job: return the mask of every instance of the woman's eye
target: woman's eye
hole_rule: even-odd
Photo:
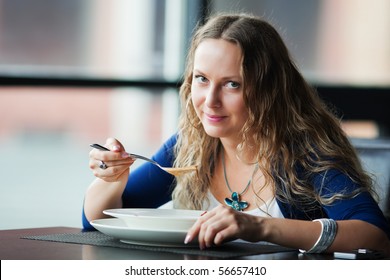
[[[231,88],[235,89],[240,87],[240,84],[236,82],[232,81],[230,81],[225,85],[229,88]]]
[[[204,76],[198,75],[197,76],[196,74],[195,79],[198,83],[206,83],[207,81],[207,80]]]

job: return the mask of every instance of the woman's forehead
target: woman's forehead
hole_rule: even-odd
[[[201,42],[198,46],[195,52],[194,57],[194,69],[202,71],[207,71],[208,69],[224,71],[227,76],[231,75],[234,76],[240,75],[242,66],[242,52],[240,47],[236,44],[223,39],[206,39]]]

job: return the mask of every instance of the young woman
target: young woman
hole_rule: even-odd
[[[180,92],[182,108],[178,132],[165,143],[153,158],[163,166],[182,166],[197,165],[199,171],[174,178],[147,162],[129,174],[129,168],[134,160],[124,153],[125,149],[117,139],[109,138],[105,144],[111,151],[106,152],[95,150],[90,151],[90,167],[97,178],[88,188],[85,199],[83,221],[86,228],[90,227],[89,221],[103,217],[102,210],[110,208],[131,207],[158,207],[172,199],[175,208],[208,210],[188,232],[185,243],[197,238],[201,248],[217,245],[230,240],[241,239],[252,242],[266,241],[315,253],[348,250],[362,248],[384,251],[390,255],[389,226],[375,200],[376,196],[369,176],[363,171],[356,153],[334,117],[296,68],[281,37],[271,25],[257,17],[243,14],[213,16],[204,26],[199,27],[193,38],[187,61],[187,66]]]

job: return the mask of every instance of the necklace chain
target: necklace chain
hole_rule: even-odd
[[[231,188],[228,181],[227,176],[226,168],[225,163],[224,151],[225,150],[221,149],[221,153],[223,169],[224,179],[227,187],[231,193],[235,193],[234,192]],[[240,195],[244,194],[247,190],[251,183],[252,179],[252,177],[248,182],[246,186],[241,193],[237,193]],[[258,167],[258,166],[257,162],[254,170],[253,173],[253,174],[257,171]]]

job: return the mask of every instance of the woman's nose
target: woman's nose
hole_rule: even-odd
[[[206,98],[205,102],[208,107],[219,107],[221,106],[221,102],[218,88],[214,86],[210,86],[207,92]]]

